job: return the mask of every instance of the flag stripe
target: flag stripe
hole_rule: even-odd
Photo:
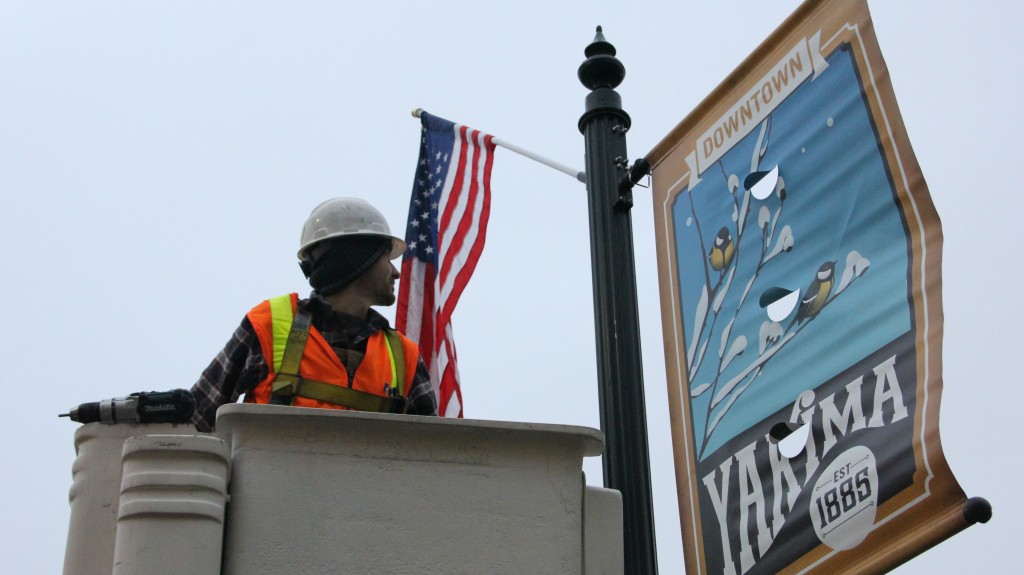
[[[440,395],[447,398],[446,407],[440,412],[447,417],[458,417],[461,412],[461,389],[457,367],[457,355],[454,348],[453,337],[450,323],[445,330],[446,350],[440,357],[446,358],[445,364],[441,366]]]
[[[441,294],[440,301],[444,302],[439,315],[445,323],[449,319],[468,280],[474,271],[485,237],[486,226],[489,215],[490,194],[479,194],[485,175],[489,179],[489,169],[493,153],[489,153],[486,147],[475,146],[471,175],[465,179],[471,203],[465,207],[459,222],[451,250],[445,253],[445,265],[442,269]],[[481,140],[486,136],[479,134]]]
[[[461,253],[467,234],[471,232],[475,226],[473,219],[473,209],[478,200],[475,174],[480,152],[479,148],[471,134],[467,134],[463,127],[461,140],[466,152],[460,158],[457,178],[453,185],[454,201],[449,200],[448,205],[456,208],[446,212],[442,224],[450,233],[443,239],[442,265],[440,274],[443,299],[448,299],[452,268],[459,269],[463,261]]]
[[[486,225],[489,219],[490,207],[490,194],[481,194],[479,201],[475,202],[473,217],[467,226],[466,235],[472,235],[472,242],[467,242],[468,248],[461,251],[459,255],[459,269],[450,285],[450,293],[443,298],[444,308],[441,315],[446,318],[450,316],[462,292],[474,271],[484,244],[486,233]],[[491,164],[493,159],[493,153],[486,153],[479,162],[480,168],[476,172],[474,179],[474,188],[482,187],[482,181],[489,181]]]
[[[408,337],[418,340],[422,322],[422,293],[404,293],[403,288],[406,284],[400,282],[396,316],[396,325],[404,326],[404,332]],[[423,265],[417,265],[417,259],[404,259],[401,266],[401,277],[404,283],[407,279],[413,283],[422,282],[422,275]],[[419,273],[418,277],[414,278],[413,273]]]

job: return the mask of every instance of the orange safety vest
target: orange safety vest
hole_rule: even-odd
[[[401,353],[391,349],[385,329],[375,333],[367,340],[366,353],[351,382],[338,356],[316,328],[310,324],[308,338],[303,349],[298,371],[298,379],[334,385],[381,397],[394,396],[406,397],[414,378],[419,356],[417,345],[400,333],[392,332],[401,343]],[[282,361],[286,342],[291,331],[299,295],[293,293],[267,300],[253,308],[247,316],[260,342],[262,351],[268,367],[268,375],[245,397],[246,402],[269,403]],[[294,406],[334,409],[353,409],[348,406],[295,395],[290,404]],[[404,381],[395,381],[398,374],[404,374]],[[403,365],[395,365],[396,360]]]

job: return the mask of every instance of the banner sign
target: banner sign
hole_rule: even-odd
[[[963,494],[942,455],[938,433],[942,336],[940,224],[906,134],[863,0],[807,1],[648,156],[652,171],[667,373],[687,574],[882,573],[970,525]]]

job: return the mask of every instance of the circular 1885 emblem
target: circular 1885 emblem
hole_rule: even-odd
[[[877,511],[878,478],[875,458],[871,450],[863,446],[855,446],[840,454],[822,473],[816,483],[811,496],[810,513],[818,538],[826,545],[837,550],[848,550],[860,544],[872,529]]]

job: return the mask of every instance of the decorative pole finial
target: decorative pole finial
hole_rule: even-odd
[[[597,26],[594,40],[585,50],[585,54],[588,58],[597,54],[606,54],[612,56],[616,56],[616,50],[613,45],[608,42],[603,35],[603,31],[601,26]]]
[[[585,49],[584,53],[587,58],[579,67],[578,76],[582,84],[590,90],[601,88],[615,88],[622,82],[625,76],[625,69],[622,63],[615,57],[616,53],[615,47],[604,38],[602,27],[598,25],[594,39]]]

